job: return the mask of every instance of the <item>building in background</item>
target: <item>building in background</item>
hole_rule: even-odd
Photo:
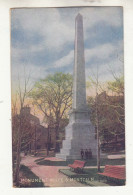
[[[13,124],[12,122],[13,130],[13,139],[15,139],[15,134],[17,137],[18,128],[20,128],[21,140],[22,138],[21,143],[22,141],[21,151],[23,151],[26,153],[28,152],[32,153],[36,153],[36,152],[47,148],[47,144],[49,146],[49,150],[52,146],[52,149],[55,145],[55,134],[54,130],[49,131],[49,129],[41,125],[40,126],[40,122],[39,118],[35,116],[30,113],[30,107],[23,107],[20,112],[20,114],[15,115],[13,118]],[[15,147],[16,143],[13,148],[14,148],[15,151]],[[14,140],[13,143],[15,143]]]

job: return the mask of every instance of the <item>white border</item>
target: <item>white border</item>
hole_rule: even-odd
[[[132,141],[133,135],[133,129],[131,128],[133,119],[132,115],[133,109],[133,94],[132,90],[133,76],[133,53],[132,55],[133,45],[133,0],[70,0],[14,0],[0,0],[0,190],[2,194],[18,194],[28,193],[35,194],[37,193],[42,194],[47,193],[52,194],[62,194],[67,195],[72,192],[77,195],[83,193],[91,193],[110,194],[121,193],[121,195],[133,192],[133,145]],[[10,77],[10,24],[9,9],[17,7],[64,7],[67,6],[123,6],[124,10],[124,41],[125,63],[125,82],[126,96],[125,94],[126,102],[126,137],[127,159],[126,161],[127,165],[127,182],[126,186],[120,187],[96,187],[94,188],[88,187],[50,188],[22,188],[20,189],[12,187],[12,179],[11,146],[11,114]]]

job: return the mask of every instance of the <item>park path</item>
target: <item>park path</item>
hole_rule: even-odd
[[[74,187],[87,186],[83,184],[69,178],[63,174],[58,171],[60,169],[64,169],[69,167],[65,166],[48,166],[40,165],[36,164],[35,160],[39,159],[39,157],[38,157],[24,156],[26,157],[22,157],[21,164],[22,164],[30,168],[32,172],[40,178],[44,182],[45,186],[52,187]]]
[[[112,155],[108,155],[108,159],[120,159],[125,158],[125,154],[116,154]]]

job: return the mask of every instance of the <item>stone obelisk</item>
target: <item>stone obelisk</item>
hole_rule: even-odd
[[[95,132],[94,128],[91,123],[89,117],[89,113],[87,108],[86,99],[86,88],[85,69],[84,48],[83,27],[83,19],[81,14],[76,15],[75,24],[75,53],[74,60],[75,58],[74,65],[73,86],[73,87],[72,110],[69,115],[69,124],[66,126],[65,131],[65,140],[63,140],[63,146],[61,150],[60,149],[60,153],[56,154],[56,157],[64,159],[79,159],[81,158],[80,154],[80,150],[83,149],[91,149],[93,157],[97,155],[96,148],[97,150],[97,145],[95,137]]]
[[[84,51],[84,47],[83,30],[83,20],[81,15],[79,14],[78,14],[75,20],[75,45],[74,68],[74,72],[73,89],[73,103],[72,108],[78,110],[85,110],[86,108],[86,93],[85,76],[85,68]]]

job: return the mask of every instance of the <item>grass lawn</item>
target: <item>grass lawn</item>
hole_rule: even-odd
[[[74,178],[84,178],[82,177],[86,178],[89,178],[90,180],[95,179],[93,180],[98,180],[97,168],[90,168],[92,169],[88,168],[84,168],[83,173],[77,173],[73,171],[72,171],[69,169],[60,169],[60,173],[61,172],[69,177]],[[105,170],[102,168],[101,171],[102,172]]]
[[[44,157],[40,158],[34,161],[37,162],[44,160]]]
[[[98,172],[96,168],[91,169],[89,168],[85,168],[84,171],[85,174],[88,174],[89,178],[93,178],[92,181],[93,179],[95,183],[96,180],[96,182],[99,181],[99,175],[97,174]],[[108,183],[109,185],[114,186],[124,185],[124,181],[122,180],[117,180],[114,178],[107,178],[109,180],[106,180],[106,178],[105,177],[101,177],[100,175],[100,181],[105,181],[103,182],[107,181]],[[101,168],[100,172],[103,172],[104,170],[104,168]]]
[[[97,169],[95,168],[91,169],[93,168],[89,169],[84,169],[83,173],[77,173],[73,171],[72,171],[69,169],[60,169],[60,172],[72,179],[77,181],[78,182],[85,184],[89,186],[93,186],[94,183],[95,181],[95,185],[94,186],[106,186],[108,184],[101,182],[99,182],[98,179]],[[100,170],[103,171],[103,169]]]
[[[99,179],[99,175],[96,173],[98,173],[96,168],[84,168],[83,173],[77,173],[73,171],[72,171],[69,169],[60,169],[59,171],[70,178],[71,178],[77,181],[85,184],[89,186],[116,186],[125,185],[122,183],[117,181],[117,184],[116,181],[111,179],[107,181],[105,178],[100,178],[100,182]],[[105,171],[104,170],[102,167],[101,172]]]
[[[68,166],[68,164],[71,164],[75,161],[73,160],[61,161],[53,161],[42,159],[38,160],[40,159],[36,160],[36,163],[40,165],[56,166]],[[121,159],[101,159],[101,166],[108,165],[124,165],[125,163],[125,158]],[[96,166],[97,164],[97,160],[95,159],[91,159],[86,161],[86,165],[84,166]]]
[[[23,165],[22,164],[20,168],[21,178],[20,183],[20,187],[45,187],[43,182],[39,179],[39,177],[34,174],[27,166]]]

